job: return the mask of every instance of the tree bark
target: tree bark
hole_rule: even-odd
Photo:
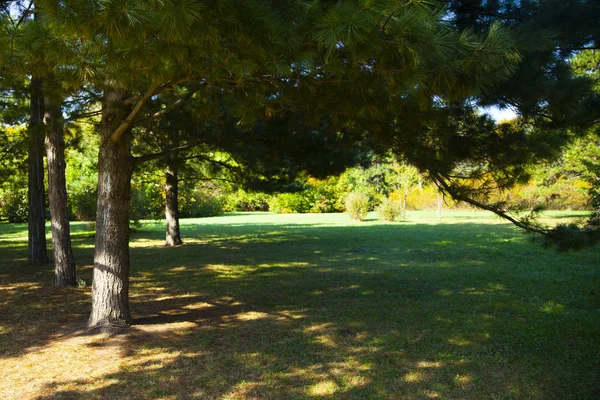
[[[45,232],[45,206],[44,173],[43,157],[44,151],[44,127],[43,123],[44,107],[44,101],[42,93],[42,80],[34,76],[32,79],[30,89],[30,112],[29,135],[28,158],[28,263],[35,265],[43,264],[48,262]]]
[[[71,245],[70,228],[67,212],[67,197],[65,173],[66,168],[65,157],[64,129],[60,101],[46,97],[46,110],[44,121],[46,128],[46,152],[48,172],[48,193],[51,217],[52,235],[52,243],[55,265],[55,287],[77,286],[76,276],[75,261]]]
[[[165,173],[166,185],[165,184],[166,200],[165,214],[166,216],[166,238],[165,247],[171,247],[183,244],[180,233],[178,201],[178,177],[177,168],[174,166],[167,166]]]
[[[128,296],[129,284],[129,230],[131,177],[133,169],[133,158],[130,153],[131,143],[131,132],[129,128],[115,140],[111,139],[114,132],[122,123],[130,112],[130,108],[125,104],[126,92],[107,83],[105,87],[103,103],[98,169],[98,200],[96,224],[96,234],[92,291],[92,309],[87,326],[107,330],[128,326],[131,321]]]
[[[180,232],[178,197],[178,169],[179,161],[176,155],[168,153],[166,157],[165,184],[165,190],[166,204],[165,208],[166,224],[166,239],[165,246],[170,247],[183,244]],[[173,130],[169,132],[169,142],[170,148],[179,148],[179,133]]]

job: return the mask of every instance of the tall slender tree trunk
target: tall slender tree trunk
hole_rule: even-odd
[[[180,232],[179,216],[178,193],[178,167],[179,161],[176,155],[168,154],[166,160],[165,181],[166,207],[165,205],[166,227],[166,238],[165,247],[171,247],[183,244]],[[179,147],[179,132],[175,131],[170,131],[168,136],[170,144],[173,148]]]
[[[168,165],[165,172],[165,178],[166,182],[165,186],[166,198],[166,205],[165,209],[166,221],[166,239],[165,246],[170,247],[183,244],[180,233],[178,199],[178,175],[177,168],[172,165]],[[171,159],[167,160],[172,163]]]
[[[130,110],[125,104],[126,92],[107,83],[104,93],[98,166],[98,198],[92,292],[92,309],[87,326],[109,330],[115,327],[125,327],[131,323],[128,294],[129,286],[129,228],[131,181],[133,166],[133,158],[130,153],[131,141],[131,132],[129,128],[118,140],[113,140],[112,134],[127,116]]]
[[[66,168],[65,157],[65,149],[62,112],[59,100],[46,97],[46,110],[44,121],[46,128],[46,150],[48,173],[48,193],[51,217],[52,235],[52,243],[55,265],[55,287],[61,287],[76,286],[76,276],[75,261],[71,245],[70,228],[67,212],[67,197],[65,173]]]
[[[45,227],[45,206],[44,173],[43,157],[44,151],[44,127],[43,123],[44,109],[44,100],[42,92],[42,80],[34,76],[31,81],[30,92],[30,113],[28,159],[28,263],[36,265],[47,263],[48,259],[46,246]]]

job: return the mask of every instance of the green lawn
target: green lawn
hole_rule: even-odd
[[[577,253],[559,254],[534,242],[512,226],[482,212],[446,212],[440,224],[433,213],[410,213],[406,222],[382,223],[373,215],[364,222],[353,222],[345,215],[280,215],[256,213],[181,221],[185,246],[163,249],[163,224],[150,221],[132,235],[131,306],[136,322],[128,333],[113,337],[89,334],[84,328],[89,306],[93,235],[85,223],[73,223],[75,250],[81,277],[89,283],[87,287],[63,290],[52,289],[52,266],[26,267],[26,226],[0,223],[0,398],[221,399],[585,399],[600,399],[600,252],[598,247]],[[548,216],[563,221],[574,214],[554,213]]]

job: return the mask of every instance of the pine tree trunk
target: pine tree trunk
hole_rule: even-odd
[[[43,157],[44,151],[44,127],[43,123],[44,107],[44,101],[42,93],[42,80],[34,76],[32,78],[30,90],[30,113],[29,136],[28,159],[28,263],[35,265],[43,264],[48,262],[45,232],[45,206],[44,173]]]
[[[166,182],[165,186],[166,198],[166,207],[165,211],[166,217],[166,239],[165,246],[170,247],[183,244],[181,239],[179,221],[178,196],[178,176],[177,169],[171,166],[167,166],[165,174]]]
[[[70,226],[67,213],[67,197],[65,173],[66,168],[65,157],[65,146],[63,132],[62,110],[59,102],[46,98],[46,110],[44,121],[46,128],[46,150],[48,173],[48,193],[51,217],[52,235],[52,243],[55,265],[55,287],[61,287],[76,286],[76,276],[75,261],[72,250],[70,234]]]
[[[104,330],[128,326],[131,321],[128,296],[129,282],[129,230],[131,177],[133,169],[133,159],[130,153],[131,141],[130,129],[115,142],[111,135],[126,117],[130,109],[125,104],[126,92],[106,83],[103,104],[100,147],[98,165],[98,200],[96,224],[96,235],[92,291],[92,309],[87,326]]]

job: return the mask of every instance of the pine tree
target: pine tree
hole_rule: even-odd
[[[27,49],[31,47],[35,49],[39,42],[38,20],[35,16],[35,7],[33,2],[12,1],[3,3],[0,15],[4,37],[4,51],[0,59],[0,66],[4,72],[3,88],[7,93],[19,88],[28,80],[24,75],[29,75],[29,82],[27,86],[27,92],[29,96],[28,141],[28,253],[28,263],[36,265],[44,264],[48,261],[45,231],[45,204],[44,165],[43,161],[44,151],[44,131],[43,118],[45,110],[44,103],[42,69],[43,55]]]
[[[265,39],[277,37],[278,20],[268,7],[259,2],[190,2],[180,1],[150,2],[138,1],[67,2],[43,2],[47,26],[59,37],[72,40],[75,46],[89,50],[91,55],[98,55],[105,62],[95,71],[94,82],[103,89],[101,135],[98,169],[99,178],[92,307],[89,323],[91,327],[107,328],[125,326],[131,322],[128,301],[128,284],[129,254],[128,250],[130,181],[134,163],[130,152],[133,122],[153,96],[182,82],[212,78],[228,80],[234,85],[241,85],[248,73],[261,74],[266,68],[264,60],[274,45]],[[77,19],[85,15],[86,25],[79,24]]]
[[[33,2],[10,1],[3,4],[6,32],[6,45],[11,55],[4,54],[0,59],[0,63],[9,78],[5,79],[4,86],[8,92],[17,93],[21,82],[29,80],[29,101],[30,107],[29,126],[30,134],[28,164],[29,189],[28,202],[29,237],[28,254],[29,262],[34,264],[47,262],[45,234],[45,194],[43,160],[45,139],[48,162],[49,203],[51,213],[56,287],[73,286],[76,282],[75,265],[71,247],[67,208],[62,115],[61,106],[62,100],[59,87],[53,77],[51,56],[58,46],[52,48],[40,17],[40,8]]]

